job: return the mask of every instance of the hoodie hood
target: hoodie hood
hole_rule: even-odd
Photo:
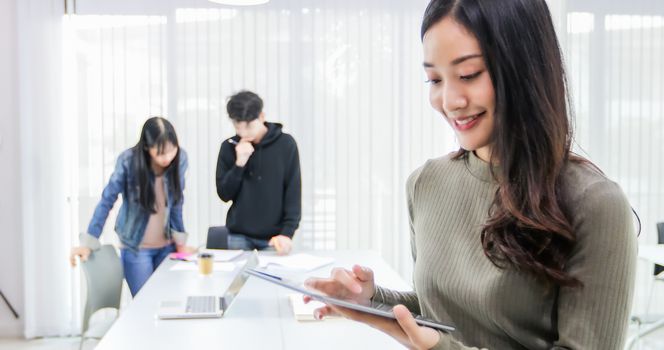
[[[276,141],[282,134],[282,124],[278,123],[265,122],[264,123],[268,130],[259,143],[252,146],[256,147],[264,147]],[[241,138],[237,134],[230,139],[236,142],[239,142]]]
[[[257,146],[264,147],[272,143],[278,139],[282,134],[282,124],[278,123],[270,123],[266,122],[265,124],[268,129],[267,133],[260,141]]]

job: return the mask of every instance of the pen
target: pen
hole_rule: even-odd
[[[277,276],[266,273],[255,269],[251,269],[251,271],[258,273],[265,276],[273,278],[278,280],[282,280],[282,278]]]
[[[234,145],[237,145],[238,143],[238,142],[232,139],[228,139],[228,142]]]

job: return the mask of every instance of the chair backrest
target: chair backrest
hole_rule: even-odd
[[[104,245],[99,249],[91,253],[87,261],[81,264],[85,276],[87,288],[87,298],[83,315],[83,322],[82,333],[86,332],[88,328],[90,316],[98,310],[105,308],[114,308],[119,309],[121,296],[123,277],[123,268],[115,249],[112,245]]]
[[[208,233],[206,243],[206,249],[228,249],[228,238],[229,230],[224,226],[213,226],[208,228]]]
[[[664,244],[664,222],[656,223],[657,227],[658,238],[657,243],[660,244]],[[664,266],[656,264],[655,263],[654,271],[654,275],[658,275],[663,272],[664,272]]]

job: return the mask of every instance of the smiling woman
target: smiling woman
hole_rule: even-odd
[[[636,239],[629,204],[621,189],[589,161],[572,153],[566,83],[561,54],[545,0],[433,0],[427,7],[421,29],[424,52],[424,68],[430,84],[430,103],[454,129],[461,147],[457,152],[428,162],[412,173],[406,185],[414,263],[414,292],[398,292],[375,286],[371,269],[354,265],[352,270],[336,269],[330,279],[310,279],[306,284],[329,294],[365,304],[376,301],[394,305],[395,321],[329,305],[316,311],[319,317],[336,312],[383,330],[411,349],[511,348],[544,349],[622,349],[633,292],[636,260]],[[448,334],[417,325],[409,310],[440,322],[456,324],[457,331]]]
[[[430,100],[433,107],[443,115],[454,128],[461,146],[454,159],[465,158],[470,150],[483,161],[497,165],[491,171],[500,187],[495,197],[490,216],[482,232],[482,241],[487,255],[496,263],[500,260],[543,275],[545,281],[567,285],[579,284],[563,271],[567,254],[575,237],[565,207],[564,199],[559,196],[561,173],[568,162],[589,163],[570,153],[571,135],[566,102],[567,96],[564,69],[553,26],[544,2],[527,6],[515,6],[514,12],[523,14],[538,30],[539,38],[521,39],[519,46],[509,45],[518,38],[518,31],[496,20],[490,30],[484,30],[477,19],[484,9],[448,8],[444,5],[432,6],[425,17],[422,29],[425,69],[431,80]],[[509,231],[516,231],[516,241],[508,242],[514,233]],[[450,11],[457,16],[444,16],[445,11]],[[522,30],[536,30],[524,24]],[[476,28],[473,33],[465,28]]]

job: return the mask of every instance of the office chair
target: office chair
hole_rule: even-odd
[[[208,233],[206,243],[206,249],[228,249],[228,238],[229,230],[224,226],[212,226],[208,228]]]
[[[104,308],[113,308],[119,311],[123,279],[123,268],[115,249],[112,245],[103,245],[100,249],[92,252],[87,261],[81,263],[82,268],[85,276],[87,289],[87,298],[83,314],[81,337],[81,341],[78,348],[81,349],[86,339],[101,339],[106,332],[112,325],[116,317],[110,320],[105,321],[90,327],[90,317],[97,311]]]

